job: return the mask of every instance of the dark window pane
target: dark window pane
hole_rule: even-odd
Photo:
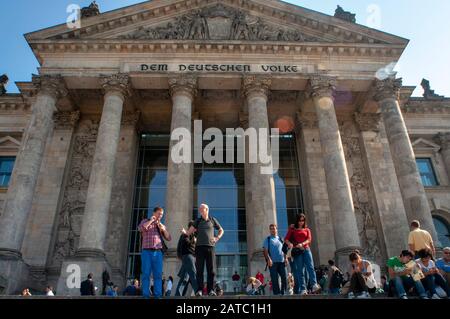
[[[416,161],[419,172],[421,176],[422,182],[425,187],[429,187],[436,186],[438,185],[436,177],[431,160],[432,159],[426,158],[418,158],[420,159],[416,159]]]

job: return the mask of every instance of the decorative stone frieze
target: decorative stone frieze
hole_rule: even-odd
[[[381,119],[381,114],[379,113],[355,113],[354,116],[355,121],[361,131],[369,131],[378,132]]]
[[[75,126],[78,122],[80,118],[80,111],[61,111],[55,113],[54,118],[55,125],[55,129],[71,129],[75,127]]]
[[[186,94],[193,100],[196,96],[198,92],[197,87],[197,78],[195,75],[187,74],[179,74],[170,76],[168,81],[169,85],[169,91],[172,97],[176,94]]]
[[[52,97],[56,100],[63,97],[67,96],[68,92],[63,79],[61,76],[47,75],[33,75],[32,82],[38,91],[38,94],[42,93],[48,95]]]

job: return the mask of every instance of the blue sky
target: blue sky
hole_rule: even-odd
[[[418,85],[414,95],[419,96],[423,93],[420,84],[422,77],[429,79],[436,93],[450,97],[450,0],[434,0],[430,1],[414,0],[299,0],[291,0],[287,2],[328,14],[333,14],[337,4],[357,14],[357,22],[364,25],[375,26],[379,29],[411,40],[399,63],[397,68],[399,76],[403,77],[403,85]],[[23,34],[65,22],[68,16],[66,9],[69,4],[88,5],[92,0],[15,0],[13,1],[2,1],[0,12],[0,19],[1,23],[0,32],[1,45],[0,52],[0,74],[7,73],[10,79],[7,89],[11,93],[17,92],[14,81],[30,81],[32,73],[37,73],[38,63],[24,38]],[[103,12],[142,2],[142,0],[96,0]]]

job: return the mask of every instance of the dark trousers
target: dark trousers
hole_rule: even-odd
[[[190,282],[195,293],[198,289],[197,284],[195,260],[194,256],[190,254],[182,256],[182,266],[178,275],[180,279],[176,289],[176,293],[175,296],[184,296],[186,293],[189,282]]]
[[[364,292],[362,291],[368,292],[368,288],[366,284],[365,280],[361,272],[356,272],[352,274],[350,281],[350,290],[348,291],[355,293],[359,293]]]
[[[446,292],[447,296],[450,296],[450,290],[449,285],[441,274],[435,274],[433,275],[429,275],[424,278],[421,280],[423,285],[425,289],[429,291],[430,295],[436,294],[436,287],[439,286]]]
[[[207,273],[207,285],[208,291],[214,290],[214,283],[215,271],[214,273],[215,265],[215,248],[210,246],[197,246],[195,251],[196,255],[196,263],[197,275],[198,291],[202,291],[204,284],[204,268],[206,263]]]
[[[285,263],[283,262],[275,262],[269,269],[272,283],[273,293],[275,295],[286,295],[287,283]],[[280,292],[279,281],[279,276],[281,279],[281,290]]]

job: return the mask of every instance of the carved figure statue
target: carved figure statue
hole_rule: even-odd
[[[356,23],[356,14],[354,14],[348,11],[345,11],[342,7],[338,5],[334,15],[334,17],[344,20],[349,22]]]
[[[209,33],[207,21],[205,17],[200,11],[196,11],[194,14],[189,31],[189,39],[199,39],[206,40],[210,38]]]
[[[434,100],[440,100],[444,99],[444,96],[441,96],[435,93],[435,91],[431,89],[430,83],[426,78],[422,79],[421,85],[424,90],[423,96],[425,99]]]
[[[6,94],[6,86],[9,80],[8,76],[6,74],[2,74],[4,75],[0,76],[0,96]]]
[[[238,12],[234,17],[233,22],[231,28],[230,39],[233,40],[249,40],[250,38],[249,31],[249,27],[246,21],[246,17],[244,13],[242,12]]]
[[[87,7],[85,7],[81,9],[81,18],[86,18],[99,15],[100,13],[99,7],[95,0]]]

